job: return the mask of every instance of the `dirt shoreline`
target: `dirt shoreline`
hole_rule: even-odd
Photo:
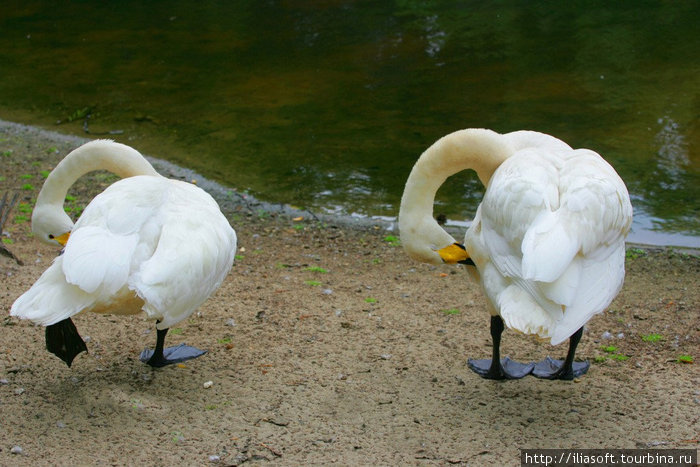
[[[0,344],[0,465],[217,465],[264,464],[291,465],[520,465],[519,448],[696,448],[700,447],[700,375],[696,368],[700,345],[700,259],[685,252],[665,249],[632,249],[627,256],[627,283],[608,311],[589,322],[577,355],[593,362],[589,373],[575,382],[548,382],[529,377],[519,381],[497,382],[481,380],[466,368],[466,358],[488,356],[490,339],[484,298],[461,267],[433,267],[414,263],[390,240],[382,225],[328,218],[268,206],[229,190],[220,191],[193,173],[156,160],[155,165],[165,175],[192,179],[216,196],[239,236],[240,256],[222,288],[167,340],[171,344],[186,342],[209,350],[208,354],[183,366],[153,370],[138,361],[139,352],[155,342],[154,325],[143,317],[80,315],[74,319],[90,350],[78,357],[70,369],[44,350],[43,328],[7,317],[2,320]],[[6,246],[25,262],[23,267],[0,255],[0,309],[8,311],[13,301],[37,279],[58,251],[31,238],[27,212],[41,185],[43,173],[84,140],[2,121],[0,129],[0,192],[20,192],[22,206],[15,209],[4,229]],[[504,354],[523,361],[564,354],[565,346],[555,348],[507,331],[503,341]],[[98,173],[83,178],[74,187],[69,207],[79,209],[113,180]],[[695,364],[678,363],[682,355],[693,356]]]

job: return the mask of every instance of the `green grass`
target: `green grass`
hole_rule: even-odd
[[[663,336],[657,333],[650,333],[652,334],[642,335],[641,337],[644,342],[646,342],[655,343],[660,341],[663,340]]]
[[[690,364],[694,363],[694,360],[692,356],[690,355],[680,355],[677,360],[678,363],[683,363]]]
[[[394,246],[398,246],[400,243],[400,239],[397,237],[393,235],[389,235],[384,238],[385,243],[386,242],[390,244],[388,245]]]
[[[26,216],[20,215],[16,215],[18,216],[15,216],[14,221],[16,223],[23,223],[28,221],[30,219]]]
[[[172,334],[175,335],[182,335],[184,332],[182,328],[172,328],[168,331]]]
[[[50,172],[49,170],[43,170],[39,172],[41,177],[43,178],[47,178],[49,176]]]
[[[71,202],[76,200],[75,196],[74,196],[67,194],[64,201]]]
[[[452,309],[448,309],[440,310],[444,313],[448,315],[455,315],[460,313],[460,311],[459,310],[455,308],[450,308]]]
[[[35,189],[33,185],[28,183],[22,185],[22,189],[25,190],[33,190]]]
[[[231,337],[226,337],[224,338],[218,339],[217,343],[218,342],[220,344],[226,344],[231,343],[232,340]]]
[[[617,361],[625,361],[629,359],[629,356],[621,354],[613,354],[615,355],[611,355],[610,358]]]
[[[305,284],[312,286],[320,286],[321,284],[321,282],[313,280],[308,280],[303,282],[305,282]]]
[[[34,178],[33,177],[33,175],[29,174],[23,174],[18,178],[26,180]]]
[[[308,271],[320,273],[327,273],[328,271],[324,268],[316,266],[310,266],[312,267],[307,267],[306,270]]]
[[[376,303],[377,301],[377,299],[372,297],[367,297],[366,299],[365,297],[365,302],[368,303]]]
[[[617,352],[618,348],[615,346],[611,345],[609,346],[602,346],[601,348],[604,352],[608,353],[612,353]]]
[[[8,238],[2,238],[2,243],[7,244],[9,245],[14,243],[14,241],[12,239]]]
[[[648,253],[644,250],[639,248],[631,248],[626,251],[626,258],[630,259],[634,259],[648,255],[646,254]]]

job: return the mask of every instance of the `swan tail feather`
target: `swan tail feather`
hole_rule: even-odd
[[[64,256],[59,256],[54,262],[40,277],[31,288],[19,297],[12,305],[10,315],[23,319],[28,319],[40,325],[48,326],[59,322],[79,313],[94,304],[94,298],[76,286],[66,283],[61,264]]]
[[[561,214],[556,211],[544,211],[538,215],[524,237],[522,244],[522,272],[525,279],[547,282],[553,282],[563,274],[580,248],[579,242],[568,230]]]

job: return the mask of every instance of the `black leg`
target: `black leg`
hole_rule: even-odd
[[[164,329],[162,330],[157,330],[157,340],[155,348],[152,356],[148,359],[146,363],[153,367],[160,367],[164,366],[168,364],[163,353],[165,338],[169,329]]]
[[[583,326],[570,337],[569,344],[569,349],[566,357],[564,361],[554,359],[547,357],[542,361],[537,363],[533,371],[533,375],[539,378],[546,379],[553,379],[572,380],[586,373],[590,366],[589,361],[581,362],[574,362],[574,359],[577,346],[582,336],[583,330]]]
[[[171,347],[164,348],[164,344],[168,329],[162,330],[157,330],[157,339],[156,346],[154,350],[145,349],[140,356],[140,360],[153,367],[159,368],[170,364],[177,363],[199,357],[207,352],[194,347],[183,344]]]
[[[508,379],[519,379],[530,374],[534,366],[532,363],[524,364],[514,361],[507,357],[503,359],[500,358],[500,350],[501,336],[504,329],[504,324],[501,316],[491,316],[491,322],[490,329],[492,340],[492,356],[491,360],[485,359],[477,360],[469,359],[468,364],[469,368],[483,378],[499,380]]]
[[[70,367],[75,357],[82,352],[87,351],[87,347],[78,332],[74,324],[70,318],[65,319],[52,325],[46,326],[45,331],[46,349],[57,356],[62,360]]]

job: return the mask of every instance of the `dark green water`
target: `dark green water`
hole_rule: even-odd
[[[438,137],[464,127],[487,127],[502,132],[526,128],[551,133],[575,147],[593,148],[614,165],[629,187],[636,211],[633,240],[654,243],[700,246],[700,35],[697,31],[700,1],[657,2],[387,1],[376,2],[308,1],[107,1],[38,2],[4,2],[0,11],[0,118],[32,124],[67,133],[84,134],[85,123],[92,135],[118,130],[113,138],[154,156],[166,158],[264,200],[324,211],[395,217],[405,180],[416,157]],[[472,216],[483,191],[472,174],[461,174],[450,179],[440,192],[436,210],[458,221]]]

